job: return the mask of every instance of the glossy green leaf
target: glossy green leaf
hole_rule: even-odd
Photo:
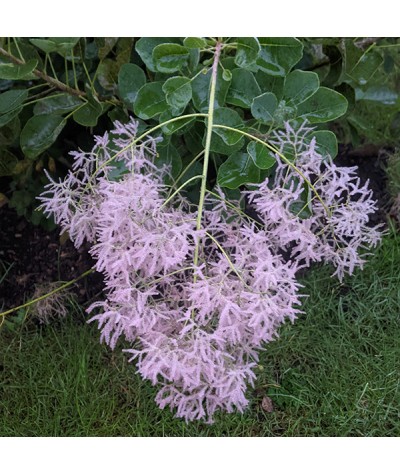
[[[273,120],[273,116],[276,109],[277,109],[278,103],[276,96],[272,93],[267,92],[255,98],[254,99],[251,106],[251,112],[254,118],[262,123],[266,124],[270,124]]]
[[[5,114],[14,111],[19,108],[28,97],[28,90],[22,89],[10,90],[0,94],[0,114]]]
[[[262,71],[258,71],[255,76],[255,78],[262,92],[271,92],[279,99],[282,97],[284,84],[284,77],[272,76]]]
[[[119,66],[117,62],[111,59],[105,58],[99,65],[97,69],[97,79],[101,86],[107,91],[115,91],[117,87],[119,70]]]
[[[253,37],[243,37],[237,39],[237,48],[236,52],[235,61],[236,65],[242,68],[251,68],[253,71],[256,64],[256,61],[261,50],[260,44],[257,38]],[[258,68],[256,66],[255,70]]]
[[[189,68],[190,72],[194,72],[196,71],[199,64],[200,56],[200,50],[198,49],[189,49],[189,55],[188,70]]]
[[[191,118],[180,119],[163,126],[161,130],[164,134],[169,135],[179,132],[178,136],[187,130],[188,126],[194,122],[195,118],[193,117]],[[168,121],[168,120],[179,116],[173,114],[170,109],[160,114],[159,119],[160,123]]]
[[[184,109],[190,101],[192,97],[192,92],[191,81],[189,78],[176,76],[168,79],[163,85],[162,88],[165,94],[167,103],[174,108],[180,108]]]
[[[96,126],[99,118],[103,112],[103,106],[95,101],[90,101],[81,107],[76,110],[73,115],[73,119],[80,125],[93,127]]]
[[[80,38],[76,37],[52,37],[47,39],[41,38],[32,38],[29,40],[32,44],[46,53],[57,53],[65,57],[71,55],[73,49],[78,42]]]
[[[172,73],[181,70],[183,66],[187,65],[189,58],[189,52],[188,48],[178,44],[172,43],[164,43],[155,47],[153,51],[153,60],[156,70],[160,72],[167,73]]]
[[[256,81],[252,72],[242,69],[237,68],[232,71],[232,79],[226,98],[226,102],[244,108],[250,108],[253,100],[257,96],[261,95],[261,89]]]
[[[214,116],[213,121],[215,125],[221,125],[228,126],[234,128],[239,128],[239,129],[243,127],[243,122],[240,116],[235,110],[227,108],[219,108],[214,111]],[[242,134],[234,131],[218,128],[214,128],[212,133],[219,136],[223,140],[225,144],[231,146],[236,144],[242,139]]]
[[[289,37],[264,37],[262,38],[258,38],[261,48],[256,64],[261,70],[275,76],[285,76],[302,57],[303,47],[302,43],[295,38]]]
[[[152,82],[144,85],[138,92],[134,108],[135,115],[144,120],[146,120],[154,117],[168,109],[169,107],[166,101],[161,82]]]
[[[209,93],[211,74],[210,68],[206,73],[200,73],[196,78],[192,80],[192,96],[193,104],[198,111],[204,113],[208,112],[209,104]],[[222,71],[218,69],[215,99],[215,108],[219,108],[224,106],[227,94],[231,82],[222,80]]]
[[[138,93],[140,89],[146,82],[146,77],[144,71],[140,67],[135,64],[128,63],[123,65],[120,69],[118,76],[118,88],[119,94],[121,98],[129,109],[133,110],[134,106]]]
[[[339,93],[333,90],[324,87],[320,87],[317,92],[308,99],[298,106],[298,116],[306,119],[311,123],[320,123],[333,120],[345,114],[347,110],[348,103],[345,97]]]
[[[10,123],[13,119],[17,117],[22,110],[22,106],[19,107],[11,111],[4,114],[0,115],[0,128],[4,127],[5,125]]]
[[[163,165],[167,165],[169,168],[169,172],[168,176],[167,183],[171,183],[176,178],[177,178],[182,168],[182,161],[179,153],[175,146],[169,141],[169,142],[165,144],[161,144],[157,146],[157,157],[155,163],[160,169]]]
[[[307,71],[295,70],[288,74],[285,79],[283,91],[283,96],[287,101],[288,104],[300,104],[313,95],[319,89],[319,79],[316,73]]]
[[[219,185],[231,189],[235,189],[244,184],[249,183],[258,183],[260,175],[260,170],[254,163],[249,154],[241,152],[235,152],[219,167],[217,179]]]
[[[52,41],[45,39],[37,38],[39,39],[31,39],[29,40],[32,44],[46,53],[51,53],[56,51],[56,44]]]
[[[232,72],[228,69],[224,69],[222,73],[222,79],[225,81],[231,81],[232,79]]]
[[[205,132],[205,126],[204,121],[196,120],[194,124],[188,130],[184,138],[186,147],[193,156],[195,156],[203,150],[204,150],[204,141],[203,143]]]
[[[69,95],[71,94],[62,93],[56,95],[44,98],[35,104],[33,111],[35,115],[63,114],[72,111],[81,105],[82,105],[82,100],[75,96]]]
[[[205,39],[200,37],[186,37],[183,42],[184,46],[188,48],[203,48],[208,45]]]
[[[100,60],[102,60],[106,58],[106,57],[111,51],[117,43],[118,41],[118,37],[98,37],[94,39],[97,46],[98,56]]]
[[[153,51],[155,48],[157,46],[164,43],[175,43],[179,42],[177,38],[152,37],[141,37],[135,44],[135,49],[138,54],[149,70],[153,72],[157,72],[153,59]]]
[[[388,86],[383,85],[381,86],[372,86],[368,88],[364,91],[360,89],[356,89],[356,99],[380,103],[386,105],[395,105],[399,98],[399,94],[395,91],[389,88]]]
[[[25,64],[19,65],[11,63],[0,63],[0,79],[19,80],[29,80],[37,77],[31,74],[36,67],[39,61],[33,59],[26,62]]]
[[[22,130],[20,138],[20,144],[25,156],[31,159],[35,158],[51,146],[55,141],[62,130],[66,123],[65,119],[57,115],[40,115],[38,116],[34,116],[29,119]]]
[[[356,64],[351,70],[348,74],[351,78],[355,80],[358,84],[363,85],[367,84],[375,73],[379,69],[383,62],[383,58],[377,51],[371,51],[363,55]]]
[[[317,149],[321,155],[325,156],[328,155],[332,158],[335,158],[338,152],[338,145],[336,136],[333,132],[326,130],[322,130],[318,131],[314,131],[311,136],[311,139],[315,137]]]
[[[274,114],[274,127],[284,127],[285,122],[294,119],[298,116],[297,111],[297,107],[294,105],[288,105],[285,100],[280,100]]]
[[[276,159],[274,154],[267,147],[260,143],[255,141],[250,141],[247,146],[247,151],[250,156],[258,168],[265,170],[270,168],[276,163]]]

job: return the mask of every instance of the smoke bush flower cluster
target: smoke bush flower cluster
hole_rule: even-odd
[[[362,185],[357,174],[357,167],[338,167],[329,155],[323,155],[317,150],[316,141],[312,136],[312,129],[304,124],[295,130],[287,123],[284,131],[275,132],[270,142],[284,155],[275,154],[278,165],[273,180],[267,179],[248,194],[248,198],[260,216],[271,241],[275,247],[289,252],[291,258],[296,260],[299,266],[309,266],[312,261],[323,261],[333,264],[336,268],[335,274],[341,281],[346,273],[351,274],[357,266],[362,268],[364,261],[361,251],[377,245],[381,238],[380,225],[372,227],[368,225],[369,217],[376,209],[368,181]],[[282,159],[289,149],[296,157],[294,163]]]
[[[139,144],[135,143],[137,124],[133,119],[127,124],[116,123],[112,143],[108,135],[95,138],[95,145],[91,153],[75,152],[73,168],[62,182],[51,181],[41,199],[45,213],[52,215],[78,247],[86,240],[92,244],[91,253],[96,260],[95,269],[104,274],[106,299],[94,303],[87,311],[96,313],[90,320],[98,322],[102,339],[113,349],[121,337],[131,346],[127,351],[143,377],[159,387],[156,401],[161,408],[168,406],[185,420],[204,419],[211,421],[216,410],[241,411],[247,406],[246,388],[254,382],[259,349],[276,337],[279,326],[287,319],[293,321],[299,313],[300,297],[296,273],[299,268],[321,259],[334,264],[339,277],[361,265],[360,249],[378,243],[379,230],[367,226],[368,216],[375,208],[367,184],[361,186],[354,168],[337,167],[330,158],[318,153],[311,129],[304,126],[295,132],[288,124],[284,132],[275,134],[271,141],[283,154],[289,145],[296,151],[295,169],[278,155],[275,178],[266,180],[241,195],[257,211],[258,219],[251,219],[240,210],[239,203],[228,201],[220,188],[207,195],[201,229],[196,226],[197,209],[181,195],[164,184],[169,168],[157,166],[156,139],[149,137]],[[295,213],[294,205],[306,195],[310,199],[305,206],[311,211],[307,217]],[[115,180],[116,168],[122,163],[127,172]]]

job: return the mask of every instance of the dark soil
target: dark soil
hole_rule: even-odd
[[[93,261],[85,248],[77,250],[69,240],[61,244],[58,230],[50,232],[46,231],[41,227],[32,225],[23,217],[18,216],[15,211],[7,206],[2,206],[0,210],[0,280],[6,269],[10,268],[6,277],[0,285],[0,311],[20,305],[32,296],[37,285],[47,283],[70,281],[78,277],[93,266]],[[83,279],[72,288],[79,302],[83,303],[93,298],[102,288],[102,277],[98,274],[92,274]]]
[[[86,247],[76,250],[70,241],[61,244],[58,230],[50,232],[31,224],[23,217],[19,217],[14,210],[5,205],[0,208],[0,281],[6,268],[11,267],[6,277],[0,285],[0,311],[19,305],[31,298],[37,284],[49,283],[59,281],[68,281],[76,278],[94,265]],[[340,151],[337,163],[343,166],[358,166],[360,177],[363,182],[368,179],[379,208],[371,220],[372,225],[386,221],[386,215],[389,197],[386,189],[386,177],[384,169],[385,153],[373,147],[356,150],[345,148]],[[101,292],[103,284],[102,276],[98,274],[93,274],[79,281],[75,286],[74,290],[80,302],[84,304],[91,300]]]

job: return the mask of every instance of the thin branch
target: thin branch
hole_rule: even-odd
[[[40,78],[49,84],[50,86],[55,87],[69,94],[80,97],[86,97],[86,93],[78,89],[72,88],[58,80],[35,68],[32,72],[34,75]],[[9,59],[12,63],[19,65],[23,65],[27,63],[17,58],[13,54],[9,53],[4,49],[0,47],[0,55],[1,55]]]

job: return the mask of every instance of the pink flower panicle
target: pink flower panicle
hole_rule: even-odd
[[[157,166],[156,143],[160,140],[147,137],[137,144],[138,124],[132,119],[128,124],[115,123],[111,136],[95,137],[95,147],[88,153],[74,152],[73,170],[60,182],[51,180],[41,198],[44,212],[53,216],[78,247],[86,240],[92,244],[90,252],[96,260],[95,269],[104,274],[106,299],[92,304],[88,310],[101,330],[101,339],[114,349],[121,338],[132,346],[127,350],[142,376],[160,387],[155,401],[162,408],[168,406],[185,420],[206,419],[211,422],[216,411],[243,411],[247,405],[246,388],[254,383],[259,349],[276,337],[280,325],[288,319],[293,322],[300,312],[300,286],[296,279],[296,271],[301,267],[323,259],[336,265],[338,277],[362,264],[358,249],[378,243],[379,230],[367,226],[369,213],[374,211],[374,203],[366,184],[361,187],[354,170],[336,167],[330,158],[319,154],[311,130],[305,126],[296,131],[287,126],[284,132],[274,134],[273,144],[282,151],[289,149],[296,151],[296,166],[301,172],[301,176],[279,159],[275,178],[256,185],[252,191],[242,193],[241,201],[247,199],[257,212],[264,227],[240,210],[241,203],[227,200],[222,190],[217,188],[206,197],[201,230],[196,229],[197,214],[185,199],[163,184],[169,168]],[[307,205],[313,212],[306,218],[294,214],[293,207],[306,194],[312,198]],[[122,162],[128,171],[117,181],[112,177],[118,162]],[[196,242],[200,244],[198,266],[193,266]],[[308,182],[312,183],[323,204],[310,191]],[[289,261],[281,256],[282,250],[290,253]]]
[[[256,185],[256,189],[247,193],[248,198],[262,219],[266,230],[275,247],[290,252],[291,258],[308,267],[312,261],[326,261],[337,267],[334,273],[341,281],[346,273],[351,274],[356,267],[362,267],[365,260],[362,251],[377,245],[381,238],[380,226],[369,226],[369,215],[376,210],[376,204],[372,197],[372,192],[368,187],[368,182],[362,185],[357,175],[357,167],[338,167],[328,154],[322,155],[318,150],[315,138],[312,134],[313,129],[304,124],[296,131],[287,123],[285,130],[275,133],[271,142],[280,152],[291,150],[297,156],[293,166],[284,161],[276,153],[277,167],[275,178]],[[301,211],[307,210],[307,217],[302,217],[301,213],[293,211],[293,206],[299,202]]]

